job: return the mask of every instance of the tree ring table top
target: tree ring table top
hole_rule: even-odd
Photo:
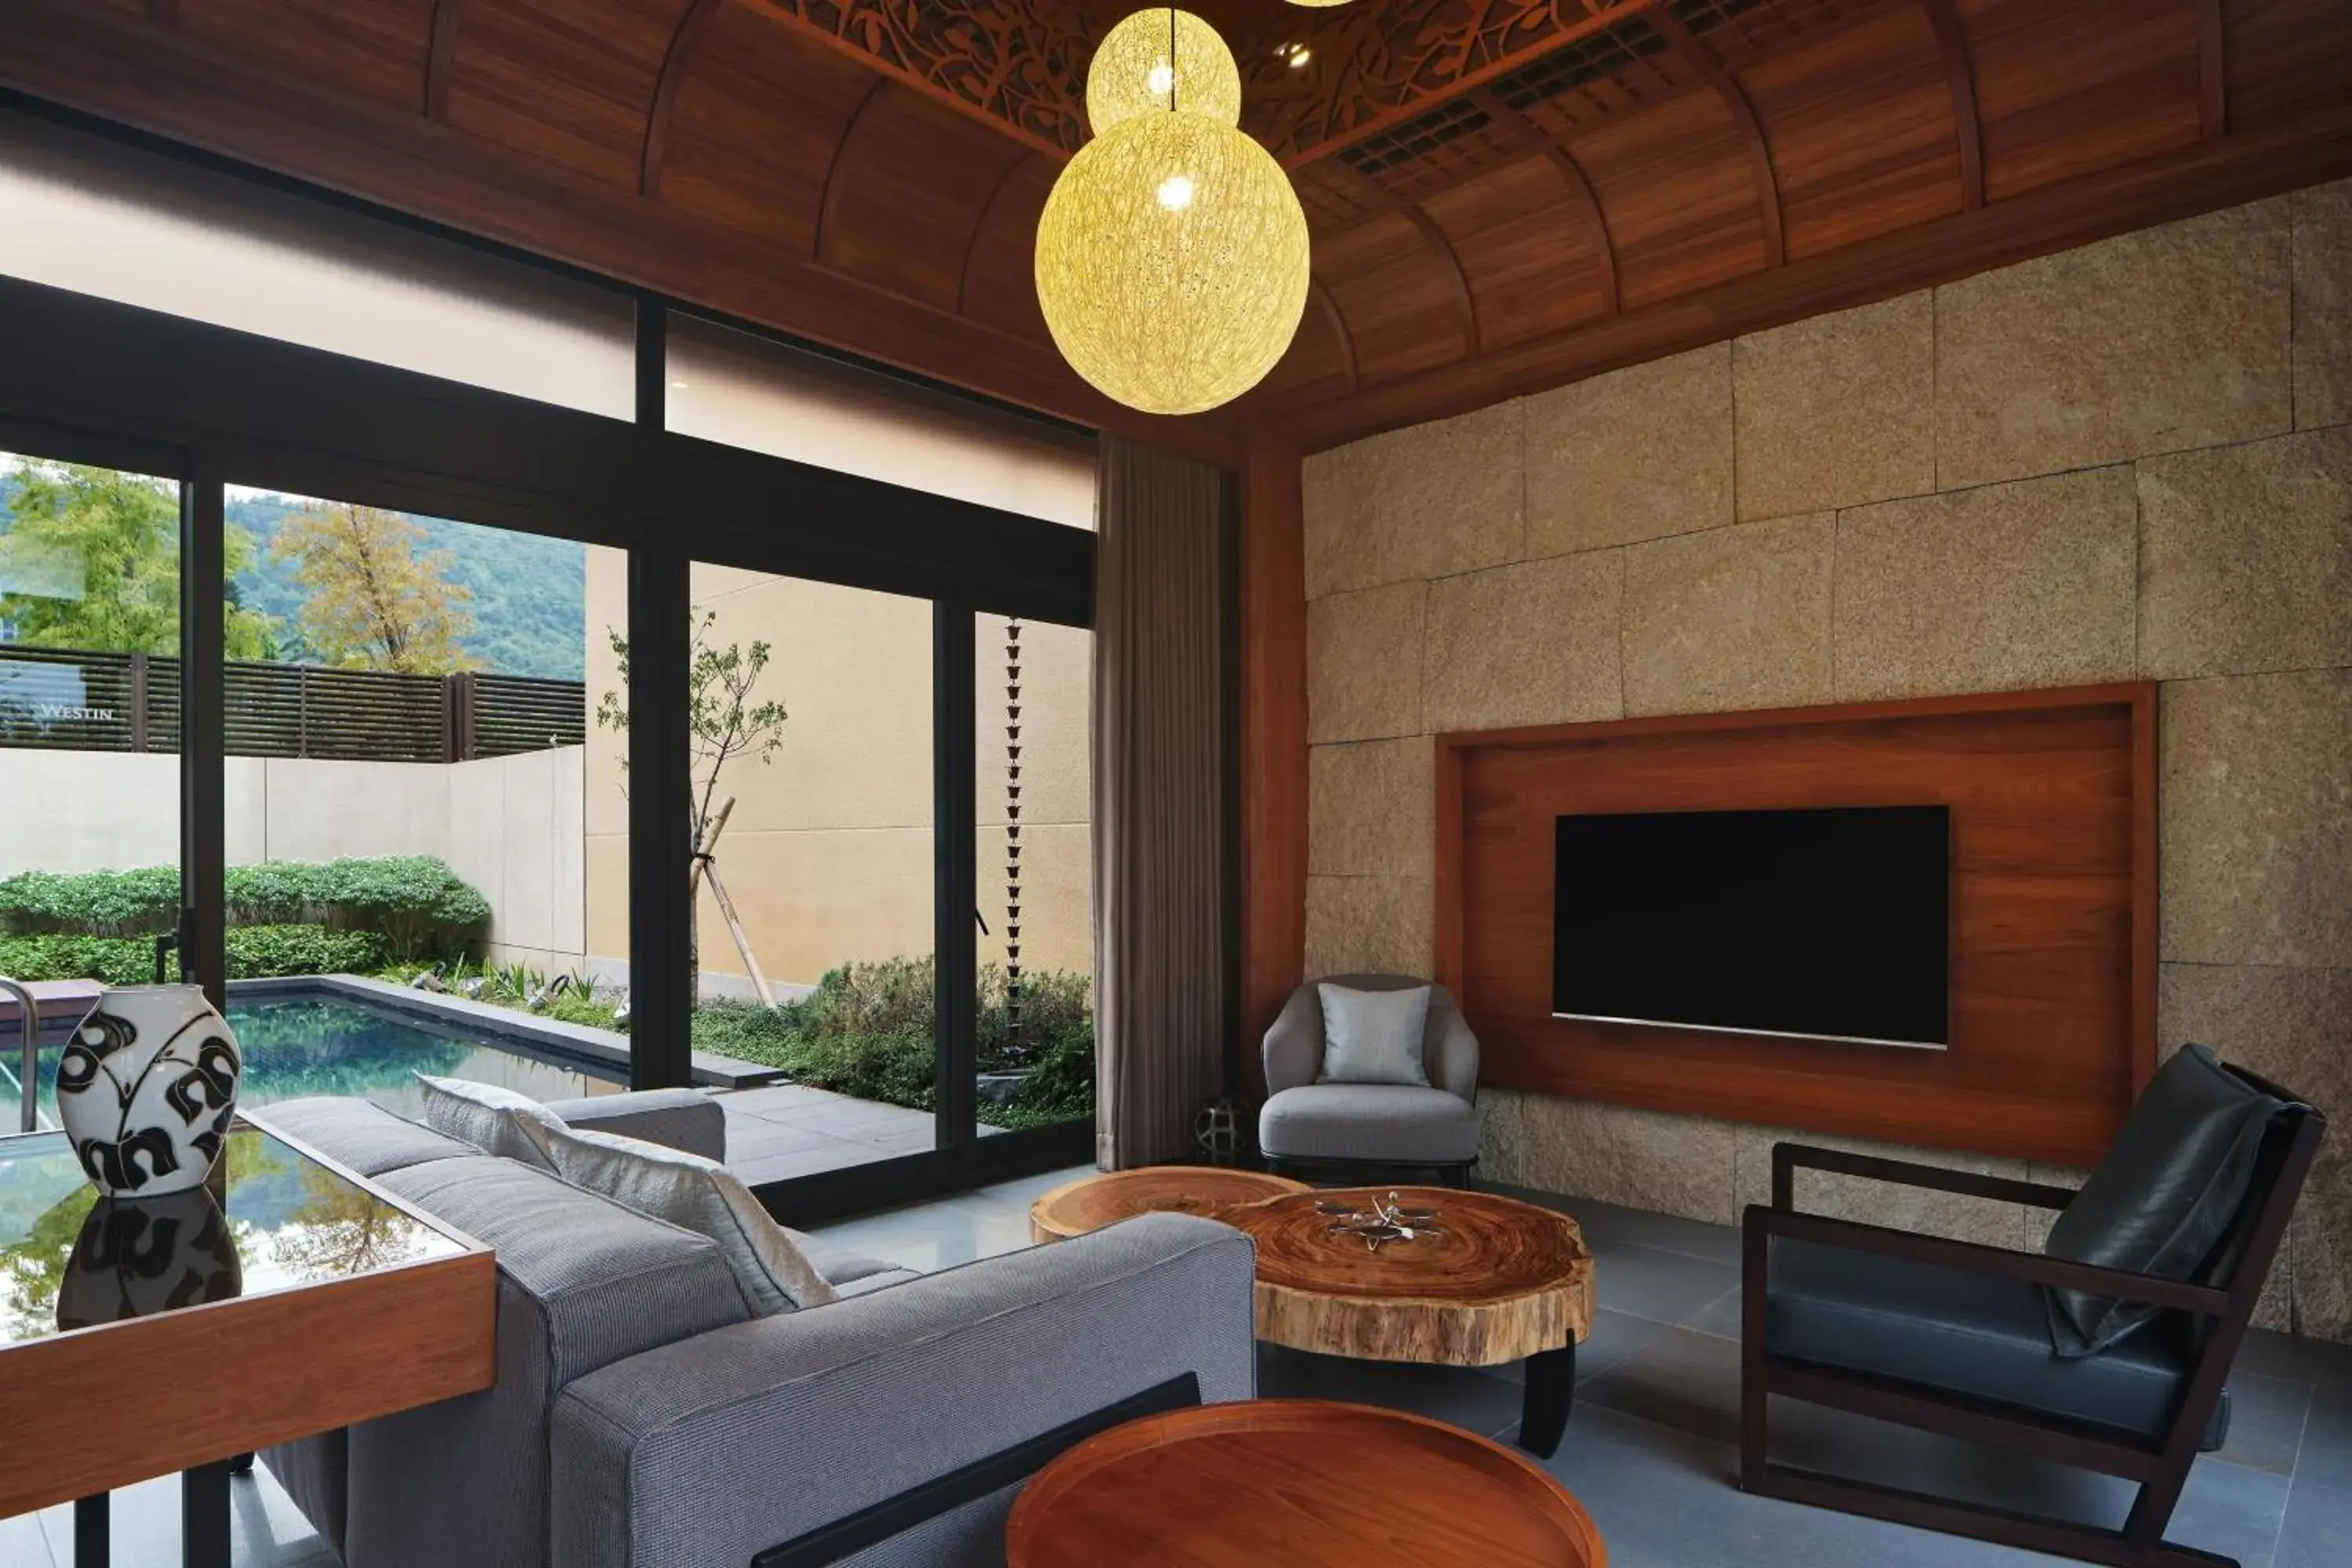
[[[1333,1401],[1259,1400],[1197,1406],[1122,1424],[1068,1449],[1031,1480],[1013,1506],[1005,1531],[1008,1568],[1092,1568],[1114,1563],[1181,1563],[1192,1568],[1350,1568],[1408,1563],[1416,1568],[1606,1568],[1599,1530],[1575,1498],[1541,1468],[1489,1439],[1421,1416]]]
[[[1311,1190],[1305,1184],[1264,1173],[1222,1166],[1157,1165],[1087,1176],[1050,1190],[1033,1203],[1030,1218],[1033,1240],[1043,1243],[1069,1238],[1148,1212],[1177,1212],[1223,1219],[1234,1206]]]
[[[1573,1218],[1555,1211],[1490,1194],[1440,1187],[1378,1187],[1286,1194],[1227,1211],[1216,1216],[1251,1235],[1256,1245],[1255,1331],[1259,1339],[1301,1350],[1361,1358],[1472,1366],[1496,1365],[1570,1345],[1587,1337],[1593,1310],[1593,1259]],[[1335,1230],[1334,1205],[1366,1210],[1392,1190],[1403,1208],[1435,1211],[1411,1239],[1388,1239],[1373,1250],[1361,1237]]]

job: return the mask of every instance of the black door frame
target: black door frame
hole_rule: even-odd
[[[772,1210],[800,1224],[915,1200],[1090,1159],[1095,1131],[1086,1121],[980,1136],[976,1118],[976,767],[973,616],[983,612],[1091,628],[1095,538],[1086,531],[679,435],[663,428],[667,323],[676,302],[637,294],[637,419],[629,423],[23,281],[0,277],[0,340],[43,374],[0,380],[0,448],[175,479],[182,486],[184,966],[219,997],[225,969],[221,572],[225,485],[233,481],[627,549],[633,685],[670,700],[639,703],[631,732],[633,1086],[665,1087],[689,1081],[691,1000],[686,994],[687,881],[661,869],[687,865],[688,571],[697,561],[920,597],[933,604],[935,947],[940,999],[936,1147],[926,1152],[772,1184],[760,1193]]]

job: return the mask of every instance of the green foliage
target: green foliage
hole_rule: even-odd
[[[566,972],[570,984],[559,993],[548,995],[548,989],[557,976],[541,974],[520,963],[475,963],[462,958],[453,963],[425,965],[412,963],[394,964],[375,973],[375,978],[406,986],[428,970],[439,976],[446,990],[464,996],[467,982],[479,979],[483,984],[468,999],[530,1012],[530,997],[538,993],[543,1000],[535,1016],[600,1028],[614,1028],[615,1001],[596,995],[585,974],[577,970]]]
[[[809,995],[773,1010],[751,1003],[706,1002],[695,1013],[694,1043],[700,1049],[782,1068],[802,1084],[925,1110],[935,1105],[936,968],[928,957],[852,963],[827,973]],[[1002,1127],[1031,1126],[1092,1116],[1094,1105],[1094,1033],[1088,977],[1059,972],[1024,974],[1022,1039],[1010,1039],[1006,975],[992,963],[981,970],[976,1046],[981,1072],[1026,1071],[1027,1077],[1011,1103],[982,1105],[982,1119]]]
[[[225,897],[233,928],[309,922],[343,932],[373,933],[388,957],[409,962],[427,953],[461,954],[478,940],[492,912],[485,899],[436,858],[383,857],[318,862],[277,861],[226,869]],[[179,870],[166,867],[84,873],[25,872],[0,881],[0,931],[128,936],[171,930],[179,906]],[[371,970],[385,960],[381,957],[359,967]]]
[[[176,655],[179,637],[179,505],[174,484],[88,465],[25,461],[11,472],[5,545],[17,581],[54,576],[54,593],[0,594],[0,619],[9,623],[16,640],[27,646]],[[235,579],[252,563],[255,540],[244,529],[228,526],[224,535],[226,572],[223,586],[227,656],[236,659],[270,659],[277,656],[277,626],[268,616],[244,606]]]
[[[447,580],[471,595],[472,626],[456,638],[458,648],[482,669],[508,674],[576,680],[585,676],[585,547],[575,542],[410,514],[407,519],[421,531],[420,551],[448,555]],[[284,521],[311,510],[313,502],[284,495],[231,492],[226,508],[228,520],[252,533],[259,547],[236,578],[245,603],[291,628],[297,626],[305,595],[290,563],[274,559],[269,552]],[[289,658],[306,653],[289,630]]]
[[[368,973],[383,963],[383,942],[373,932],[332,930],[316,924],[242,926],[226,931],[228,978],[238,979],[336,973]],[[152,938],[42,933],[0,935],[0,971],[21,980],[93,979],[111,986],[149,984],[153,978]]]

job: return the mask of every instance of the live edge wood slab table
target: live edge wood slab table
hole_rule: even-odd
[[[1547,1458],[1557,1450],[1568,1419],[1574,1384],[1576,1344],[1588,1334],[1594,1304],[1593,1261],[1574,1219],[1552,1210],[1489,1194],[1436,1187],[1328,1189],[1281,1196],[1233,1209],[1218,1216],[1248,1233],[1256,1243],[1255,1331],[1259,1339],[1296,1349],[1355,1358],[1475,1367],[1526,1361],[1520,1446]],[[1377,1243],[1338,1226],[1344,1212],[1366,1213],[1392,1192],[1414,1234]]]
[[[1576,1345],[1588,1334],[1594,1305],[1593,1260],[1575,1220],[1559,1212],[1490,1194],[1436,1187],[1317,1189],[1276,1176],[1219,1167],[1155,1166],[1084,1178],[1045,1194],[1032,1207],[1032,1234],[1039,1242],[1078,1235],[1145,1212],[1178,1210],[1218,1219],[1247,1232],[1256,1243],[1255,1337],[1298,1350],[1355,1358],[1475,1367],[1526,1361],[1520,1446],[1549,1458],[1561,1441],[1572,1400]],[[1367,1212],[1393,1193],[1399,1207],[1427,1215],[1412,1235],[1373,1243],[1338,1226],[1345,1214]]]
[[[1006,1531],[1007,1568],[1096,1568],[1108,1563],[1148,1563],[1165,1568],[1605,1568],[1606,1552],[1592,1521],[1571,1494],[1538,1467],[1497,1444],[1450,1426],[1394,1411],[1323,1401],[1252,1401],[1199,1406],[1128,1423],[1089,1438],[1052,1462],[1027,1485],[1012,1510]]]
[[[492,1385],[496,1319],[495,1258],[490,1249],[437,1222],[253,1114],[234,1124],[210,1185],[167,1197],[101,1200],[61,1131],[0,1138],[0,1253],[23,1286],[0,1301],[0,1518],[75,1500],[77,1568],[107,1562],[107,1492],[156,1476],[183,1471],[183,1561],[192,1568],[229,1568],[230,1466],[256,1450]]]

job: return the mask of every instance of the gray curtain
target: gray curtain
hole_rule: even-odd
[[[1223,1089],[1223,757],[1219,539],[1223,478],[1215,468],[1105,435],[1100,447],[1093,782],[1093,847],[1097,1053],[1097,1165],[1107,1170],[1188,1157],[1192,1121],[1202,1104]]]

